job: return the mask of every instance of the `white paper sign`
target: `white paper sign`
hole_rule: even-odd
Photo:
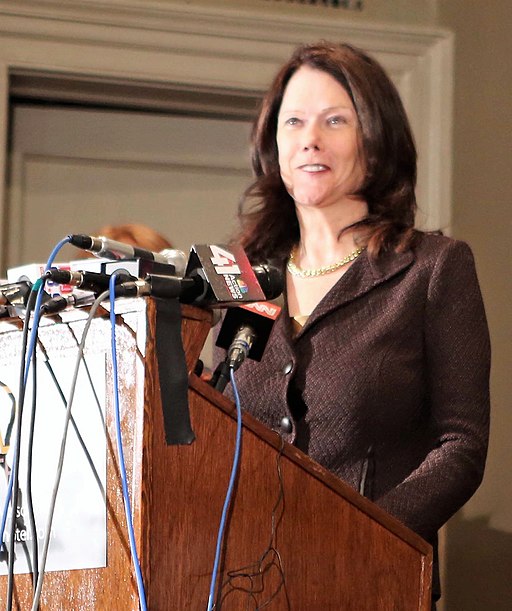
[[[49,571],[106,567],[106,445],[104,425],[105,383],[105,354],[86,359],[99,406],[83,364],[81,366],[71,412],[75,425],[69,423],[63,468],[52,524],[49,550],[45,570]],[[31,485],[38,544],[40,555],[48,527],[48,514],[55,481],[65,422],[66,408],[42,354],[38,353],[37,403],[35,420]],[[15,533],[15,573],[31,572],[33,532],[30,527],[27,499],[27,468],[28,446],[32,401],[32,377],[30,373],[24,407],[20,460],[19,483],[21,494],[18,499],[17,522]],[[0,368],[0,381],[9,388],[0,385],[0,435],[5,442],[12,410],[12,401],[8,393],[8,389],[18,398],[20,359],[14,359]],[[74,352],[68,349],[51,356],[49,363],[67,401],[79,348]],[[0,473],[0,511],[4,511],[8,486],[8,476],[12,468],[17,424],[16,420],[10,436],[10,447]],[[10,506],[3,539],[8,550],[12,515]],[[0,574],[7,574],[7,560],[0,561]]]

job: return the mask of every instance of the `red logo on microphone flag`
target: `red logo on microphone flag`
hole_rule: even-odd
[[[238,307],[253,311],[272,320],[276,320],[279,315],[281,311],[281,307],[277,305],[270,302],[255,302],[253,303],[243,304]]]

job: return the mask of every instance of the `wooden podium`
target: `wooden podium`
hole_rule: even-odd
[[[430,610],[432,549],[425,541],[289,444],[283,444],[279,436],[245,413],[240,470],[226,527],[215,610],[236,611],[259,608],[300,611],[395,611]],[[155,345],[156,325],[155,306],[151,300],[134,299],[119,320],[119,354],[122,359],[120,386],[123,409],[122,428],[138,551],[145,585],[148,608],[152,611],[197,611],[206,609],[220,518],[230,474],[235,445],[236,417],[234,405],[192,373],[211,326],[211,313],[183,305],[182,335],[189,375],[189,408],[196,439],[191,445],[169,446],[165,443]],[[111,400],[107,399],[107,568],[47,572],[41,598],[41,610],[87,610],[134,611],[139,608],[122,499]],[[29,575],[15,575],[14,609],[31,609],[32,585]],[[13,341],[13,322],[0,322],[0,355],[4,341]],[[0,608],[6,604],[6,577],[0,578]],[[68,322],[57,322],[49,332],[57,336]]]

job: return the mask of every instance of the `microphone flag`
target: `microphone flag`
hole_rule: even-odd
[[[187,277],[198,274],[206,280],[213,294],[216,305],[237,306],[239,303],[261,301],[265,300],[265,295],[258,281],[255,273],[241,245],[192,245],[186,272]]]

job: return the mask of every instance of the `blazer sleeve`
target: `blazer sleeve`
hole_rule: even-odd
[[[466,243],[451,240],[441,252],[433,268],[427,294],[424,332],[425,340],[427,397],[435,442],[422,462],[403,482],[376,501],[381,506],[428,540],[432,540],[438,530],[473,494],[482,480],[488,445],[490,403],[489,395],[490,343],[485,313],[472,253]]]

